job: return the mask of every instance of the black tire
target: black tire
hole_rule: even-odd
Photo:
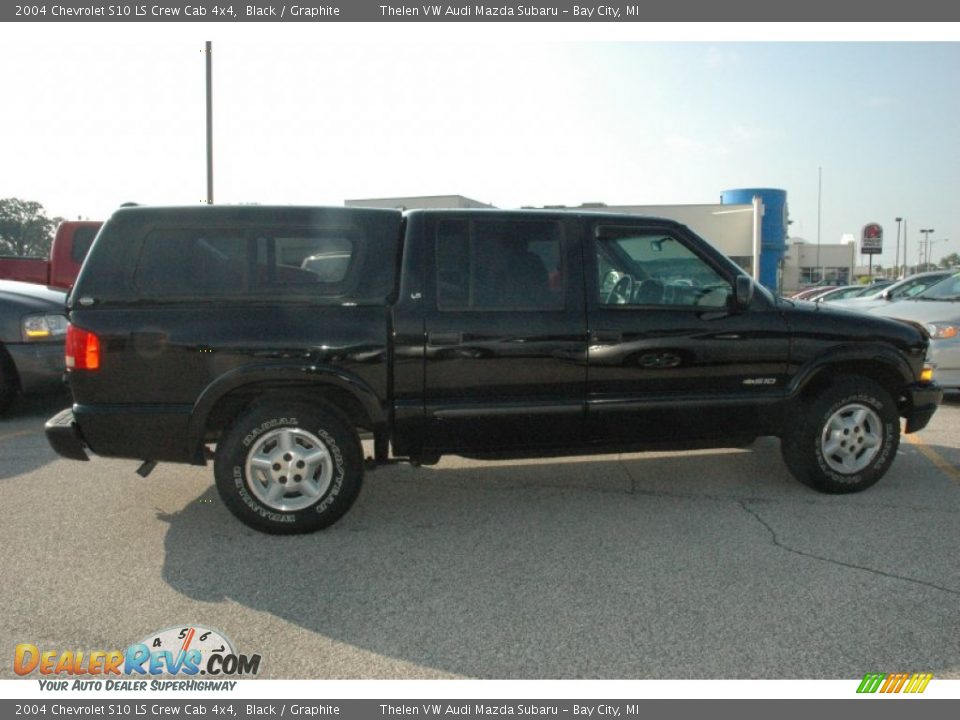
[[[900,440],[899,413],[893,400],[885,390],[872,380],[853,376],[837,377],[825,391],[801,406],[795,425],[787,430],[781,440],[782,455],[790,471],[798,480],[821,492],[838,494],[862,491],[876,483],[887,471],[895,458]]]
[[[361,488],[364,467],[362,448],[354,428],[334,409],[276,400],[257,404],[238,418],[217,446],[214,468],[217,490],[226,507],[240,520],[254,529],[274,534],[289,534],[313,532],[333,524],[349,510]]]
[[[12,361],[4,349],[0,344],[0,414],[6,411],[19,393],[19,384],[15,368]]]

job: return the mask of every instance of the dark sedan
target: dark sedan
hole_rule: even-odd
[[[64,372],[64,341],[67,323],[65,315],[66,293],[34,284],[0,280],[0,412],[4,411],[18,394],[54,389],[62,385]]]

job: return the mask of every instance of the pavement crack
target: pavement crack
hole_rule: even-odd
[[[803,557],[828,563],[838,566],[867,572],[879,576],[923,586],[941,591],[956,596],[960,596],[960,591],[915,578],[887,572],[878,569],[846,562],[832,558],[822,556],[807,552],[791,547],[780,540],[774,528],[753,509],[748,506],[746,500],[736,500],[737,504],[746,512],[757,520],[770,534],[773,545],[787,552]]]

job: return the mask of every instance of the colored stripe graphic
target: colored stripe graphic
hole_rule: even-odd
[[[933,677],[933,673],[893,673],[889,674],[879,673],[868,673],[864,677],[857,689],[856,693],[877,693],[888,694],[905,693],[916,694],[923,693]]]
[[[864,676],[863,680],[857,690],[857,693],[873,693],[877,691],[886,674],[869,673]]]

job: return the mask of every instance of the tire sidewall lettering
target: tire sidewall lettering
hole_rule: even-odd
[[[884,406],[875,396],[865,393],[856,393],[845,396],[832,404],[821,416],[818,425],[818,431],[814,438],[814,451],[816,461],[822,473],[836,482],[844,484],[855,484],[861,482],[864,477],[874,473],[879,469],[884,468],[888,461],[891,449],[894,445],[894,432],[899,430],[895,423],[889,423],[885,417]],[[882,429],[882,443],[880,451],[867,468],[857,474],[847,475],[838,473],[829,466],[822,452],[821,437],[826,424],[836,411],[842,407],[853,403],[858,403],[870,408],[876,412],[881,419]]]
[[[315,513],[322,514],[335,502],[342,489],[345,475],[345,470],[343,456],[339,446],[331,435],[323,428],[319,428],[316,433],[324,443],[334,459],[334,478],[328,491],[320,503],[313,507]]]
[[[266,432],[281,426],[286,426],[297,427],[300,423],[296,417],[281,417],[268,420],[264,422],[244,436],[242,442],[243,448],[249,448],[252,443],[261,435]]]

